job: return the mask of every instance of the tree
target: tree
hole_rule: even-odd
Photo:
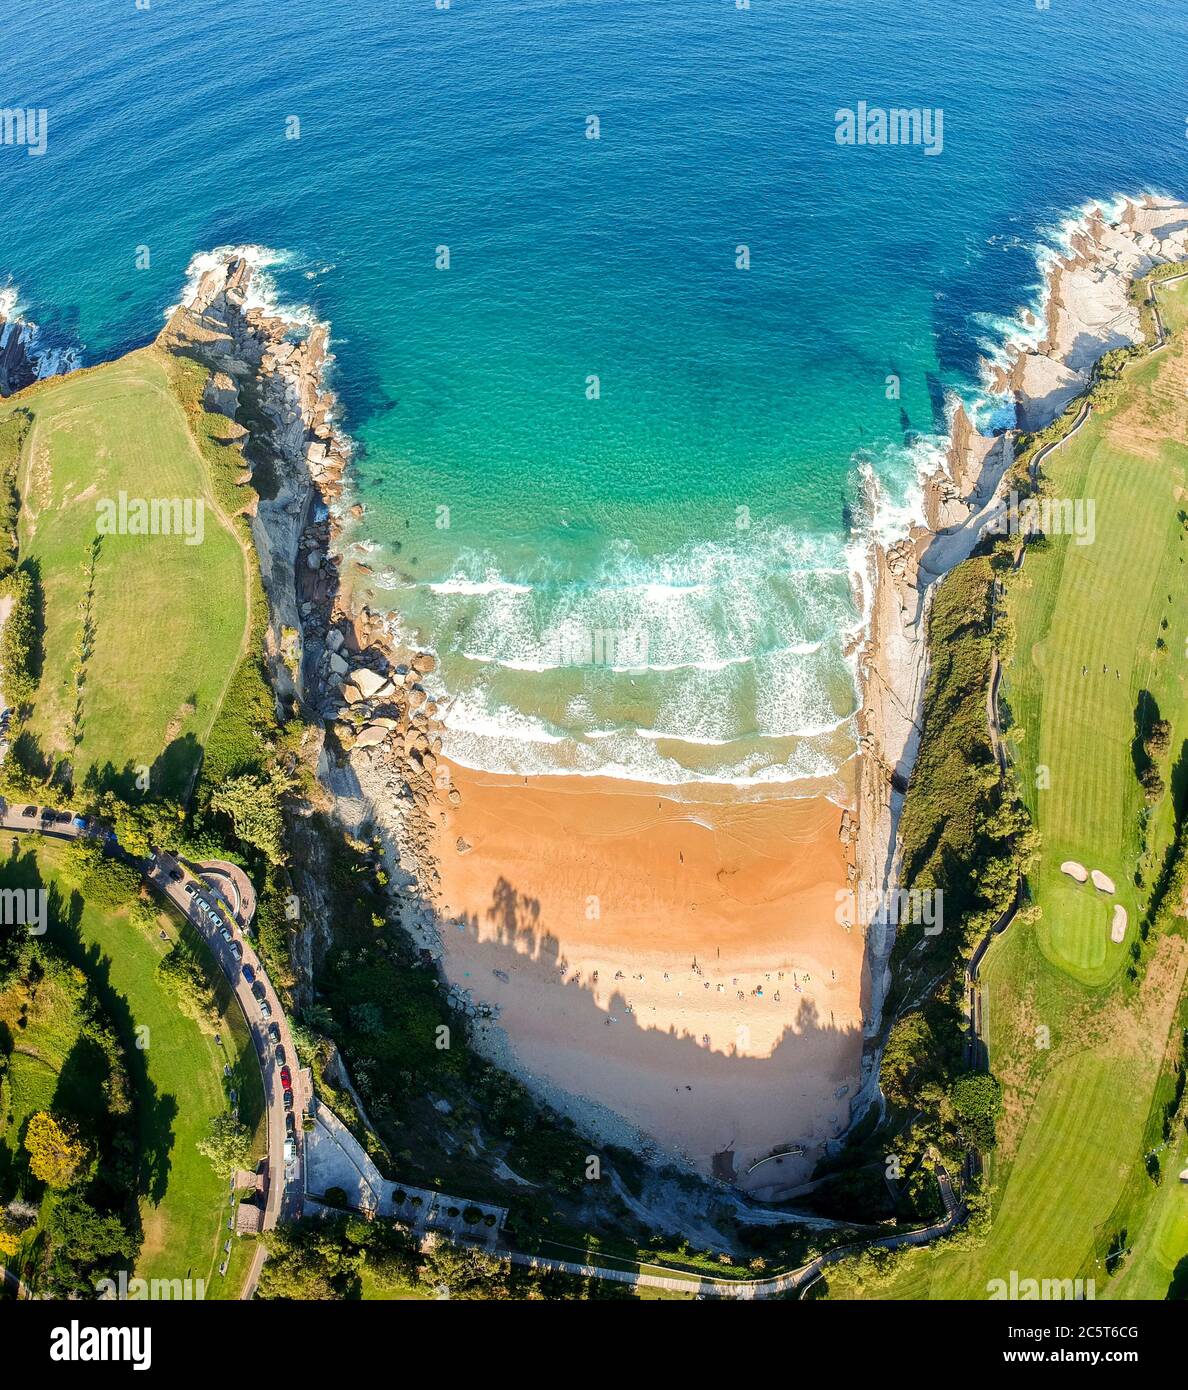
[[[438,1241],[427,1257],[418,1274],[422,1285],[443,1291],[452,1299],[495,1299],[508,1297],[508,1266],[504,1261],[475,1249],[457,1247]]]
[[[1166,789],[1165,784],[1156,766],[1152,764],[1144,768],[1139,778],[1144,791],[1145,800],[1148,805],[1153,805],[1161,799]]]
[[[215,1170],[221,1177],[230,1178],[235,1171],[246,1166],[251,1159],[251,1135],[249,1129],[227,1111],[211,1119],[209,1135],[197,1142],[197,1149],[210,1160]]]
[[[20,1244],[20,1232],[12,1227],[5,1216],[0,1215],[0,1257],[10,1258],[16,1254]]]
[[[1001,1084],[990,1073],[967,1073],[957,1078],[951,1089],[951,1100],[965,1137],[983,1151],[992,1148],[995,1142],[995,1121],[1001,1106]]]
[[[129,1260],[135,1257],[137,1243],[117,1216],[101,1214],[78,1193],[71,1193],[53,1205],[50,1223],[56,1238],[63,1245],[72,1264],[86,1266],[114,1256],[121,1256]]]
[[[29,1165],[33,1175],[53,1188],[63,1189],[71,1185],[87,1157],[87,1148],[77,1137],[72,1127],[66,1121],[60,1121],[47,1111],[39,1111],[31,1117],[23,1144],[30,1155]]]
[[[248,773],[229,779],[210,798],[211,811],[223,813],[231,819],[236,834],[241,841],[260,850],[273,865],[285,862],[284,827],[280,797],[293,786],[291,779],[279,768],[274,768],[267,779]]]
[[[135,900],[140,895],[140,877],[134,869],[120,860],[107,856],[98,842],[85,836],[68,843],[64,855],[68,873],[78,885],[87,901],[101,907],[117,909]]]
[[[1170,748],[1172,731],[1170,722],[1164,719],[1159,719],[1154,722],[1145,743],[1146,752],[1153,759],[1167,755]]]

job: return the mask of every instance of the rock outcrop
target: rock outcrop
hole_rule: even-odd
[[[35,328],[16,315],[11,304],[4,300],[0,300],[0,397],[11,396],[37,379],[38,370],[31,346]]]

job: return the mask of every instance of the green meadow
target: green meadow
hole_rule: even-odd
[[[6,406],[32,414],[20,469],[19,555],[38,581],[43,620],[42,667],[34,711],[26,727],[28,762],[45,774],[66,764],[80,786],[90,770],[129,791],[139,768],[150,768],[152,792],[180,797],[188,791],[206,738],[245,643],[248,559],[215,500],[206,467],[157,347],[148,347],[111,363],[38,385]],[[174,499],[190,508],[191,533],[196,535],[201,500],[201,543],[188,544],[185,535],[159,534],[100,534],[122,491],[131,502],[124,514],[132,517],[135,500]]]

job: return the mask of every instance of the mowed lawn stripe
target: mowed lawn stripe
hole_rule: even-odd
[[[1011,696],[1024,737],[1019,766],[1045,845],[1038,894],[1046,909],[1041,941],[1052,960],[1088,983],[1102,983],[1118,970],[1127,949],[1108,940],[1112,905],[1119,900],[1134,923],[1138,907],[1131,882],[1137,850],[1136,826],[1142,799],[1130,751],[1139,692],[1159,685],[1152,654],[1175,553],[1174,468],[1117,448],[1108,422],[1093,420],[1049,465],[1047,491],[1055,497],[1084,497],[1095,502],[1094,543],[1078,546],[1073,539],[1055,539],[1048,550],[1028,555],[1026,604],[1034,619],[1020,622],[1020,654],[1030,653],[1035,668],[1012,669]],[[1108,899],[1090,887],[1078,888],[1058,870],[1065,858],[1105,871],[1116,882],[1118,894]],[[1048,786],[1038,785],[1044,768]]]

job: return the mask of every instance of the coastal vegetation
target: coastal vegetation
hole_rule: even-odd
[[[1096,510],[1094,542],[1054,534],[1038,545],[1014,537],[948,575],[937,594],[965,592],[987,565],[998,575],[993,624],[1004,632],[1001,713],[1016,786],[1036,836],[1021,871],[1021,909],[989,947],[979,977],[984,1044],[1000,1096],[992,1151],[972,1132],[970,1142],[983,1155],[984,1201],[963,1234],[926,1249],[845,1262],[828,1273],[834,1296],[978,1298],[1004,1269],[1094,1279],[1098,1296],[1172,1297],[1185,1216],[1163,1175],[1180,1171],[1188,1142],[1184,1104],[1185,975],[1188,958],[1184,890],[1184,745],[1188,735],[1188,694],[1179,660],[1188,639],[1188,617],[1181,600],[1188,549],[1182,500],[1188,473],[1184,399],[1188,376],[1188,293],[1181,282],[1159,294],[1171,346],[1151,355],[1124,353],[1099,375],[1111,385],[1077,434],[1043,458],[1037,481],[1044,496],[1092,500]],[[946,1036],[955,1044],[964,1001],[956,970],[913,1023],[909,1012],[893,1024],[887,1050],[892,1086],[923,1059],[936,1036],[925,1026],[947,995]],[[933,799],[932,760],[921,760],[904,811],[906,865],[914,827]],[[1061,866],[1071,862],[1104,872],[1112,891],[1079,882]],[[971,729],[988,691],[989,670],[966,694]],[[926,1126],[943,1122],[944,1105],[918,1090]],[[946,669],[944,616],[930,634],[934,659]],[[1127,912],[1123,940],[1111,938],[1117,906]],[[925,721],[940,708],[934,670]],[[899,960],[909,982],[917,977],[910,954]],[[1043,444],[1023,441],[1032,463]]]

